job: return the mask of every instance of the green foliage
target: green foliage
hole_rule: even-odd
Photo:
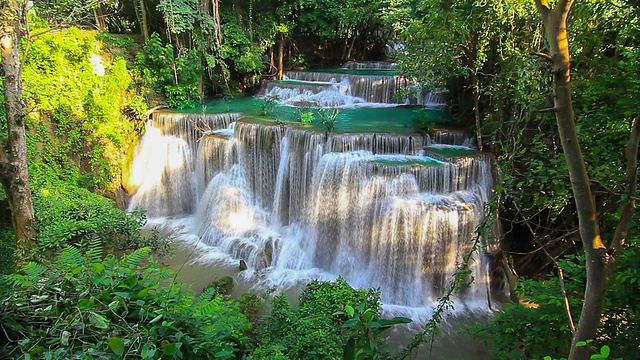
[[[320,118],[322,124],[326,127],[327,131],[333,131],[335,127],[335,123],[340,113],[340,109],[336,108],[318,108],[318,114]]]
[[[14,269],[15,265],[15,257],[14,255],[16,247],[16,242],[15,233],[10,227],[10,225],[0,225],[0,246],[0,275],[11,273]]]
[[[640,295],[640,248],[640,244],[636,243],[623,249],[615,268],[611,276],[603,313],[606,314],[606,318],[598,332],[598,344],[606,344],[610,346],[613,355],[627,359],[640,358],[640,305],[636,300]]]
[[[28,134],[29,161],[42,161],[61,175],[81,181],[83,186],[93,190],[108,191],[119,186],[120,170],[126,156],[128,146],[134,133],[133,124],[120,112],[130,104],[141,102],[132,90],[133,79],[125,60],[120,57],[112,58],[102,50],[95,32],[81,30],[76,27],[56,32],[46,32],[31,41],[23,72],[25,97],[29,110],[27,125],[31,130]],[[34,30],[47,31],[47,27]]]
[[[227,296],[231,294],[233,290],[234,284],[233,278],[229,276],[225,276],[211,283],[205,288],[205,292],[210,291],[216,296]]]
[[[541,358],[548,356],[559,358],[568,354],[572,336],[558,276],[552,275],[545,281],[523,280],[517,284],[517,292],[523,303],[507,304],[487,325],[474,325],[466,330],[485,343],[496,358],[506,359]],[[640,251],[636,245],[624,249],[618,265],[612,276],[603,313],[608,315],[602,319],[602,324],[597,333],[597,339],[590,344],[595,350],[602,349],[605,343],[613,357],[634,358],[638,356],[640,347],[639,327],[640,321],[640,308],[634,300],[640,295],[638,284],[640,278],[636,264],[640,259]],[[559,261],[559,266],[563,269],[565,286],[569,299],[572,313],[576,322],[580,313],[582,302],[582,293],[586,280],[583,257],[572,256]],[[600,356],[606,355],[601,351]]]
[[[262,116],[273,116],[277,104],[277,100],[276,98],[268,97],[260,97],[258,100],[257,105]]]
[[[102,243],[110,249],[118,251],[149,247],[161,256],[168,252],[168,242],[152,232],[144,237],[139,230],[147,222],[144,212],[139,212],[126,213],[116,207],[113,201],[91,192],[85,189],[61,180],[51,169],[40,163],[36,163],[30,167],[37,235],[37,246],[34,250],[38,256],[50,251],[62,248],[69,244],[83,244],[98,238]]]
[[[311,108],[307,107],[300,107],[299,109],[298,107],[299,120],[302,124],[307,125],[311,124],[315,120],[315,116]]]
[[[557,277],[552,277],[546,281],[523,280],[518,283],[517,288],[519,297],[524,299],[525,303],[508,304],[486,325],[476,325],[471,327],[469,332],[484,342],[496,357],[505,359],[540,358],[549,354],[556,356],[561,356],[568,353],[570,346],[572,335],[565,309],[564,301]],[[573,261],[561,261],[560,265],[565,270],[567,291],[571,294],[579,293],[585,281],[583,270],[574,258]],[[572,314],[578,314],[580,297],[572,296]]]
[[[174,48],[171,44],[164,44],[159,35],[154,32],[144,46],[143,51],[138,54],[136,64],[142,76],[144,86],[164,94],[170,107],[181,109],[186,108],[193,108],[200,100],[198,89],[199,75],[201,71],[198,57],[195,51],[183,51],[176,55]]]
[[[276,296],[272,301],[273,309],[263,322],[264,326],[259,329],[260,340],[257,347],[254,351],[252,358],[261,359],[335,359],[342,357],[345,340],[345,335],[343,326],[350,317],[343,311],[347,305],[356,308],[361,305],[372,314],[371,320],[379,320],[380,303],[379,294],[376,290],[357,290],[350,287],[343,278],[339,278],[334,282],[313,281],[306,286],[299,298],[299,306],[292,306],[284,295]]]
[[[165,22],[169,29],[169,31],[175,34],[181,34],[193,29],[194,24],[198,18],[197,8],[199,4],[194,0],[160,0],[157,6],[157,10],[161,11],[164,17]]]
[[[392,319],[378,319],[377,311],[370,309],[365,309],[364,304],[360,304],[356,310],[348,304],[345,307],[344,313],[350,317],[343,325],[343,328],[351,330],[344,350],[343,356],[343,360],[369,359],[376,360],[388,355],[389,352],[384,343],[384,339],[381,334],[395,325],[411,323],[411,319],[400,317],[395,317]]]
[[[219,297],[195,299],[190,293],[180,290],[181,286],[172,282],[167,284],[172,271],[157,268],[157,263],[151,259],[147,260],[150,249],[142,248],[119,259],[111,255],[104,258],[86,253],[79,247],[66,247],[51,263],[27,263],[19,273],[4,276],[2,283],[6,285],[0,303],[3,330],[9,335],[10,341],[4,349],[8,357],[69,358],[95,358],[110,359],[131,358],[154,359],[164,358],[183,359],[234,359],[246,342],[245,332],[249,329],[249,324],[233,302],[228,302]]]

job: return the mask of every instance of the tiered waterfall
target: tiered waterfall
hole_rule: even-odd
[[[441,295],[458,263],[474,244],[474,230],[480,221],[492,187],[491,161],[487,155],[457,156],[436,155],[429,148],[458,147],[465,141],[462,133],[438,132],[435,136],[385,133],[346,133],[324,132],[272,122],[255,121],[238,113],[210,114],[187,114],[162,112],[155,113],[140,144],[132,169],[132,181],[137,187],[130,208],[145,207],[149,217],[186,217],[201,243],[235,261],[244,260],[249,267],[244,276],[253,277],[258,285],[288,287],[314,278],[327,279],[343,276],[353,287],[380,288],[383,303],[411,307],[421,307],[432,303]],[[474,261],[474,284],[459,296],[466,302],[478,300],[487,303],[488,281],[485,260],[479,254]],[[289,88],[302,93],[312,88],[333,87],[341,83],[319,76]],[[388,101],[375,91],[358,90],[350,85],[351,94],[342,94],[364,103]],[[397,86],[395,76],[391,79],[382,92]],[[267,85],[263,93],[273,92],[276,85]],[[349,77],[350,84],[361,80]]]

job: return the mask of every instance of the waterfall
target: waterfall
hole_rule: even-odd
[[[343,64],[342,69],[374,69],[387,70],[391,70],[395,69],[397,64],[392,62],[382,61],[350,61]]]
[[[283,103],[290,105],[304,105],[324,107],[395,106],[400,103],[422,105],[433,108],[443,108],[446,104],[441,96],[423,90],[408,79],[402,76],[392,75],[371,75],[345,74],[305,71],[285,71],[286,80],[269,82],[261,91],[262,96],[274,98]],[[404,99],[397,99],[401,94]]]
[[[458,262],[472,245],[473,232],[483,215],[483,208],[492,191],[491,158],[482,154],[471,156],[426,156],[424,148],[433,141],[422,135],[323,133],[275,124],[254,122],[237,114],[214,115],[162,113],[154,115],[140,144],[132,169],[132,180],[139,188],[132,198],[130,208],[144,207],[151,217],[168,216],[189,216],[194,233],[204,245],[235,260],[244,260],[249,268],[246,274],[256,277],[256,283],[283,288],[313,278],[334,278],[340,274],[355,287],[380,288],[384,303],[410,307],[420,307],[432,303],[440,296]],[[487,298],[487,281],[482,257],[475,258],[474,284],[460,295],[463,301]],[[443,135],[434,140],[460,142],[456,136],[449,138]]]
[[[169,216],[192,213],[195,200],[193,173],[193,156],[191,148],[187,142],[175,136],[162,134],[161,130],[148,123],[146,133],[139,147],[131,169],[131,183],[138,188],[131,200],[130,209],[145,208],[149,217]]]

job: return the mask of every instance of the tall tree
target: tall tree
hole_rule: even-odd
[[[25,104],[23,100],[22,68],[20,56],[20,44],[26,24],[26,16],[28,1],[12,0],[3,0],[2,5],[2,12],[0,19],[0,42],[2,54],[2,78],[4,89],[4,103],[7,125],[7,136],[0,147],[0,178],[8,199],[12,217],[12,221],[20,248],[32,246],[34,215],[31,192],[28,179],[27,152],[25,129]]]
[[[25,120],[27,115],[25,103],[23,97],[22,64],[20,45],[23,38],[30,38],[28,22],[28,12],[31,8],[35,8],[39,11],[39,15],[45,15],[55,23],[59,25],[84,21],[93,15],[92,10],[104,4],[109,3],[109,0],[74,1],[16,0],[1,0],[0,4],[2,11],[0,15],[0,43],[2,70],[2,78],[4,89],[4,109],[6,114],[7,130],[7,137],[3,138],[0,148],[0,178],[9,202],[13,225],[16,235],[19,248],[24,249],[32,246],[34,234],[33,225],[34,215],[31,190],[29,184]]]
[[[626,178],[627,196],[614,237],[607,248],[601,237],[597,212],[585,163],[578,138],[572,100],[569,41],[567,26],[569,14],[574,2],[573,0],[559,0],[552,6],[548,0],[535,0],[536,7],[542,19],[550,54],[541,54],[551,61],[554,86],[554,107],[550,110],[555,113],[556,121],[569,172],[579,223],[579,231],[586,257],[587,284],[580,319],[573,336],[569,359],[589,359],[589,348],[585,346],[578,346],[578,343],[594,338],[600,321],[607,288],[607,278],[626,235],[634,209],[631,199],[636,190],[638,145],[640,137],[639,117],[634,122],[626,153]]]

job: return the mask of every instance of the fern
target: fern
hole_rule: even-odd
[[[196,303],[193,305],[197,308],[202,307],[200,306],[212,300],[218,295],[217,292],[217,288],[213,287],[207,287],[198,297]]]
[[[23,267],[24,275],[16,273],[12,274],[6,276],[7,281],[13,286],[21,286],[26,287],[35,285],[36,282],[40,280],[42,276],[48,269],[42,265],[38,263],[33,262],[29,262]]]
[[[56,265],[63,269],[68,268],[74,269],[84,265],[86,260],[78,248],[74,247],[76,246],[69,245],[62,250],[56,259]]]
[[[202,300],[201,302],[202,295],[201,295],[195,305],[195,310],[194,316],[210,316],[220,312],[222,301],[222,297],[218,296],[208,301]]]
[[[93,237],[89,242],[87,247],[86,256],[88,262],[92,264],[101,261],[103,257],[103,245],[101,240],[97,237]]]
[[[125,256],[120,260],[120,264],[128,268],[133,268],[139,265],[141,261],[145,259],[150,253],[152,249],[145,247],[136,250],[130,254]]]

